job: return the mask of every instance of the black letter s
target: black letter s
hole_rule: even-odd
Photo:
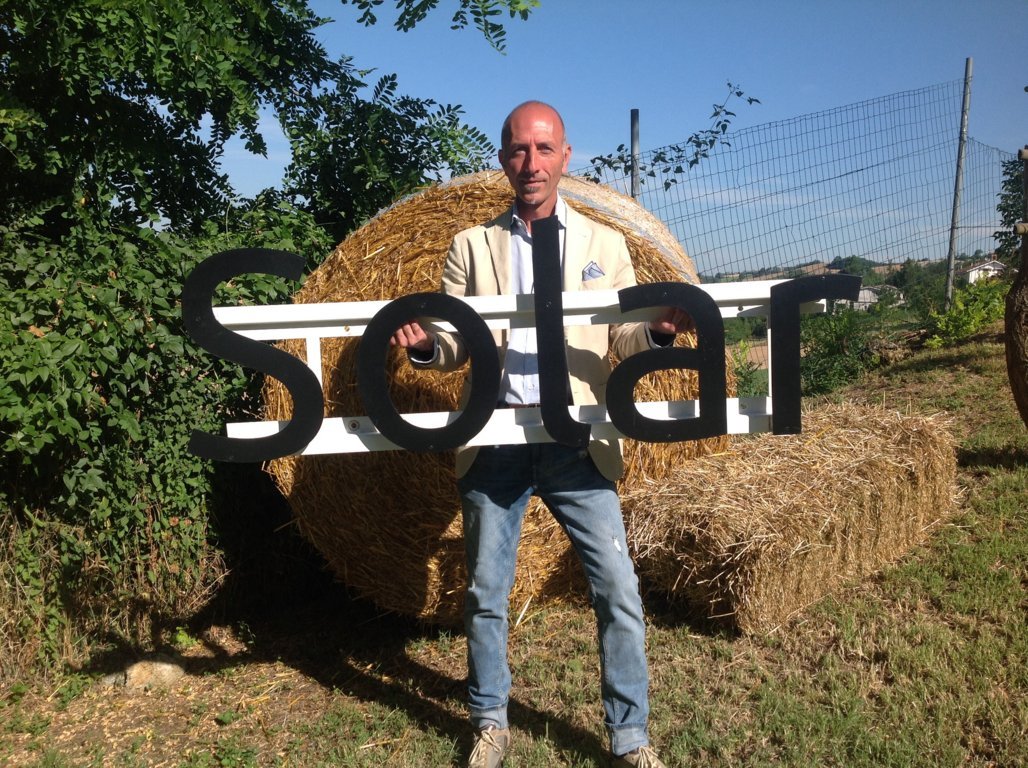
[[[186,279],[182,293],[183,328],[200,346],[218,357],[258,370],[281,381],[290,393],[294,404],[294,414],[287,426],[276,435],[247,439],[213,435],[197,430],[192,431],[188,447],[190,451],[203,458],[234,462],[259,462],[297,453],[307,446],[320,429],[324,411],[322,389],[315,374],[297,358],[268,344],[250,339],[228,330],[215,319],[212,306],[213,294],[219,284],[242,274],[263,273],[294,280],[302,275],[305,260],[296,254],[270,249],[236,249],[215,254],[198,265]]]

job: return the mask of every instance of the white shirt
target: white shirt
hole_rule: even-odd
[[[500,401],[518,404],[540,404],[537,334],[534,327],[510,329],[499,396]],[[512,214],[511,237],[511,292],[516,295],[534,294],[533,249],[532,237],[525,222],[517,214],[516,201]],[[558,194],[555,210],[559,226],[561,267],[563,263],[566,232],[567,204]]]

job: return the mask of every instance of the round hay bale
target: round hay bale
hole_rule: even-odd
[[[292,507],[300,532],[313,543],[342,582],[386,609],[437,623],[457,623],[461,619],[465,578],[463,540],[452,453],[386,452],[364,454],[297,456],[271,461],[270,472]],[[491,171],[458,178],[412,196],[384,210],[341,243],[293,299],[298,303],[386,300],[416,292],[438,290],[446,251],[456,232],[494,218],[512,204],[512,194],[502,172]],[[561,183],[562,196],[578,211],[623,232],[640,282],[675,281],[699,282],[694,265],[663,225],[631,199],[587,181],[566,176]],[[517,611],[530,600],[584,593],[584,583],[562,530],[534,498],[524,523],[512,600]],[[456,410],[464,371],[446,374],[412,369],[401,350],[393,350],[388,362],[392,401],[401,413]],[[626,440],[624,485],[630,487],[649,479],[658,481],[685,460],[726,447],[727,437],[696,442],[669,444],[644,444]],[[363,414],[355,383],[356,338],[323,339],[322,354],[327,417]],[[695,372],[673,371],[650,375],[636,386],[637,401],[694,399],[698,393]],[[268,419],[288,419],[291,412],[291,398],[279,382],[270,379],[264,391]],[[302,341],[284,342],[281,347],[302,359]]]

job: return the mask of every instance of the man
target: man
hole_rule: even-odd
[[[511,678],[507,663],[508,603],[514,576],[516,551],[525,509],[531,495],[539,496],[567,533],[585,569],[599,629],[602,697],[615,765],[664,768],[647,740],[648,684],[643,615],[637,580],[629,554],[615,482],[624,471],[618,441],[591,440],[587,451],[554,443],[459,449],[455,466],[462,505],[468,576],[465,616],[468,650],[470,711],[477,738],[468,764],[472,768],[496,768],[510,744],[507,707]],[[625,288],[636,283],[624,237],[568,208],[557,188],[571,156],[561,117],[551,106],[532,100],[515,108],[503,123],[499,160],[516,197],[512,208],[492,221],[457,234],[448,252],[442,282],[443,292],[457,296],[533,293],[534,287],[532,259],[532,223],[556,215],[559,225],[564,291]],[[609,372],[608,348],[623,358],[641,350],[673,343],[673,334],[692,327],[688,314],[670,308],[660,320],[651,322],[569,327],[566,335],[570,398],[575,405],[602,402]],[[521,407],[539,404],[538,361],[534,329],[516,329],[495,334],[503,363],[500,407]],[[414,321],[397,330],[391,342],[406,349],[413,365],[452,371],[468,358],[459,334],[431,334]]]

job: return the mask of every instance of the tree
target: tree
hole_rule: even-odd
[[[496,49],[502,51],[505,46],[505,28],[495,20],[507,9],[510,18],[518,16],[523,20],[528,18],[529,13],[540,4],[539,0],[460,0],[460,5],[451,19],[454,30],[466,27],[470,18],[474,25]],[[399,13],[393,25],[402,32],[411,30],[439,5],[440,0],[397,0],[396,5]],[[344,4],[351,4],[364,12],[359,21],[367,25],[373,25],[378,21],[373,9],[382,6],[384,0],[340,0]]]
[[[386,78],[369,100],[349,60],[331,61],[311,34],[321,22],[302,0],[158,0],[135,4],[98,0],[12,0],[0,5],[0,365],[0,572],[17,576],[0,579],[0,604],[10,609],[0,627],[5,670],[87,648],[88,641],[68,643],[65,631],[146,641],[148,622],[182,618],[209,600],[225,575],[224,511],[214,478],[225,470],[187,452],[190,429],[213,432],[231,416],[260,408],[259,376],[210,357],[182,332],[179,298],[184,278],[207,254],[257,244],[304,254],[312,268],[332,245],[323,229],[290,198],[321,205],[320,187],[304,188],[306,165],[338,116],[355,136],[360,119],[368,122],[363,151],[333,160],[374,205],[459,158],[473,158],[479,135],[459,123],[460,110],[396,96],[395,79]],[[289,128],[313,127],[309,146],[299,141],[292,194],[270,189],[253,200],[236,200],[217,165],[228,137],[239,134],[253,153],[265,150],[258,119],[268,105]],[[260,273],[234,279],[219,290],[218,304],[283,302],[295,285]],[[523,3],[452,0],[500,48],[492,10]],[[408,24],[439,4],[439,0],[399,0]],[[232,487],[233,502],[253,489],[240,481]],[[347,224],[362,214],[356,193]]]
[[[258,127],[260,105],[278,101],[293,88],[303,92],[337,73],[311,34],[321,21],[302,3],[247,0],[208,2],[201,0],[98,4],[80,0],[58,4],[40,0],[16,0],[0,9],[0,84],[4,151],[0,157],[0,214],[9,219],[41,216],[44,234],[66,233],[75,214],[110,215],[116,223],[135,223],[162,216],[173,225],[191,225],[219,210],[231,191],[216,163],[228,138],[239,133],[250,150],[261,154],[266,148]]]
[[[901,292],[908,307],[926,319],[931,312],[941,310],[945,300],[946,262],[922,263],[909,259],[887,279],[887,284],[895,286]]]
[[[1023,422],[1028,426],[1028,270],[1024,266],[1028,259],[1028,233],[1022,232],[1020,238],[1019,269],[1005,301],[1005,345],[1008,374],[1014,399]],[[1028,222],[1028,146],[1020,151],[1017,161],[1013,161],[1005,168],[1007,177],[1001,197],[1007,207],[1001,211],[1005,223]],[[1010,183],[1014,176],[1014,162],[1019,167],[1018,180],[1020,184],[1020,191]],[[1020,207],[1015,209],[1014,204],[1015,199]]]
[[[0,7],[0,219],[34,229],[47,237],[62,236],[81,218],[117,224],[136,224],[160,218],[173,227],[195,231],[203,220],[223,209],[232,192],[218,165],[226,140],[238,134],[252,153],[266,152],[258,121],[265,106],[296,124],[298,110],[322,108],[318,100],[338,86],[342,92],[338,104],[356,103],[352,93],[361,85],[346,62],[332,61],[312,33],[324,22],[301,0],[160,0],[138,3],[99,3],[87,1],[11,0]],[[457,4],[454,26],[475,25],[493,46],[503,49],[503,30],[496,18],[503,9],[526,18],[535,0],[451,0]],[[440,4],[440,0],[398,0],[397,28],[410,29]],[[375,23],[373,10],[382,0],[353,0],[364,12],[363,23]]]
[[[326,228],[335,242],[385,206],[426,183],[441,180],[444,171],[457,175],[486,168],[496,150],[482,132],[461,123],[462,108],[438,104],[431,100],[398,96],[396,75],[386,75],[379,80],[369,100],[361,97],[362,82],[354,80],[319,94],[283,118],[292,149],[292,161],[286,170],[285,191]]]
[[[856,255],[852,255],[848,257],[835,257],[828,267],[832,269],[836,269],[846,274],[856,275],[861,277],[864,285],[876,284],[881,282],[879,275],[875,272],[875,268],[879,265],[876,262]]]
[[[997,209],[1004,229],[996,231],[993,235],[996,242],[996,256],[1010,267],[1018,268],[1020,261],[1018,249],[1019,239],[1014,232],[1014,226],[1022,220],[1024,205],[1022,170],[1023,164],[1021,160],[1015,158],[1003,163],[1003,179]]]
[[[349,58],[337,62],[343,79],[282,111],[282,121],[292,149],[292,159],[285,176],[285,193],[322,223],[336,241],[384,207],[421,186],[442,179],[444,175],[458,175],[487,168],[496,150],[483,132],[463,123],[461,106],[441,105],[432,100],[399,95],[396,75],[381,76],[368,99],[362,95],[366,84],[359,80]],[[510,18],[526,19],[539,0],[461,0],[451,20],[454,28],[462,28],[472,23],[499,52],[505,48],[505,28],[495,20],[506,10]],[[394,26],[403,32],[412,29],[440,4],[440,0],[398,0]],[[384,0],[340,0],[364,11],[358,22],[368,25],[377,23],[375,12]]]

